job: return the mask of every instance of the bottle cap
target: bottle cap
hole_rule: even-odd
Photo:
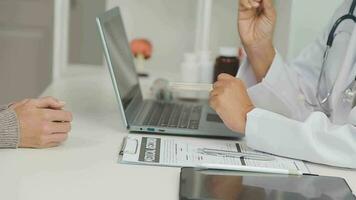
[[[229,57],[237,57],[237,49],[234,47],[220,47],[219,52],[220,56]]]

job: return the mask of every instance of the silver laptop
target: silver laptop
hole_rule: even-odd
[[[221,137],[227,137],[240,138],[241,134],[233,132],[227,128],[218,116],[209,106],[207,101],[191,102],[162,102],[154,100],[143,99],[139,84],[138,76],[135,70],[134,61],[129,44],[119,8],[115,8],[107,12],[97,18],[97,23],[100,35],[102,40],[104,52],[113,84],[120,109],[126,126],[131,132],[143,132],[163,134],[183,135],[194,136]]]

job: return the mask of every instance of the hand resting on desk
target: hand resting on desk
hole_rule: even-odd
[[[46,98],[34,99],[27,99],[20,102],[14,103],[11,107],[15,112],[19,121],[20,137],[19,143],[19,147],[26,148],[47,148],[57,146],[66,140],[71,129],[72,113],[63,110],[65,103],[58,100],[52,97],[44,97]]]

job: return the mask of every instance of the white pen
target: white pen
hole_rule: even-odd
[[[213,85],[211,84],[192,83],[174,82],[170,82],[168,86],[170,89],[174,90],[178,90],[195,91],[204,91],[208,92],[212,91],[213,87]]]
[[[266,161],[271,161],[275,160],[275,157],[267,155],[255,153],[256,152],[238,152],[222,150],[217,149],[201,148],[202,149],[198,149],[198,153],[204,154],[207,155],[218,156],[223,157],[242,158],[255,160]]]
[[[297,175],[303,175],[303,173],[297,170],[280,169],[274,168],[268,168],[256,167],[239,165],[235,165],[217,164],[201,164],[197,165],[198,168],[207,169],[214,169],[232,171],[239,171],[254,172],[263,173],[278,174]]]

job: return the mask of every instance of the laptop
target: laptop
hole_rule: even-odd
[[[125,125],[130,132],[138,132],[192,136],[215,137],[239,138],[243,135],[234,132],[227,128],[219,117],[209,106],[207,100],[203,100],[198,102],[176,101],[172,102],[163,102],[151,99],[143,99],[139,83],[138,75],[135,70],[134,60],[130,48],[123,22],[120,10],[117,6],[97,18],[97,24],[103,46],[104,53],[107,63],[118,103]]]

